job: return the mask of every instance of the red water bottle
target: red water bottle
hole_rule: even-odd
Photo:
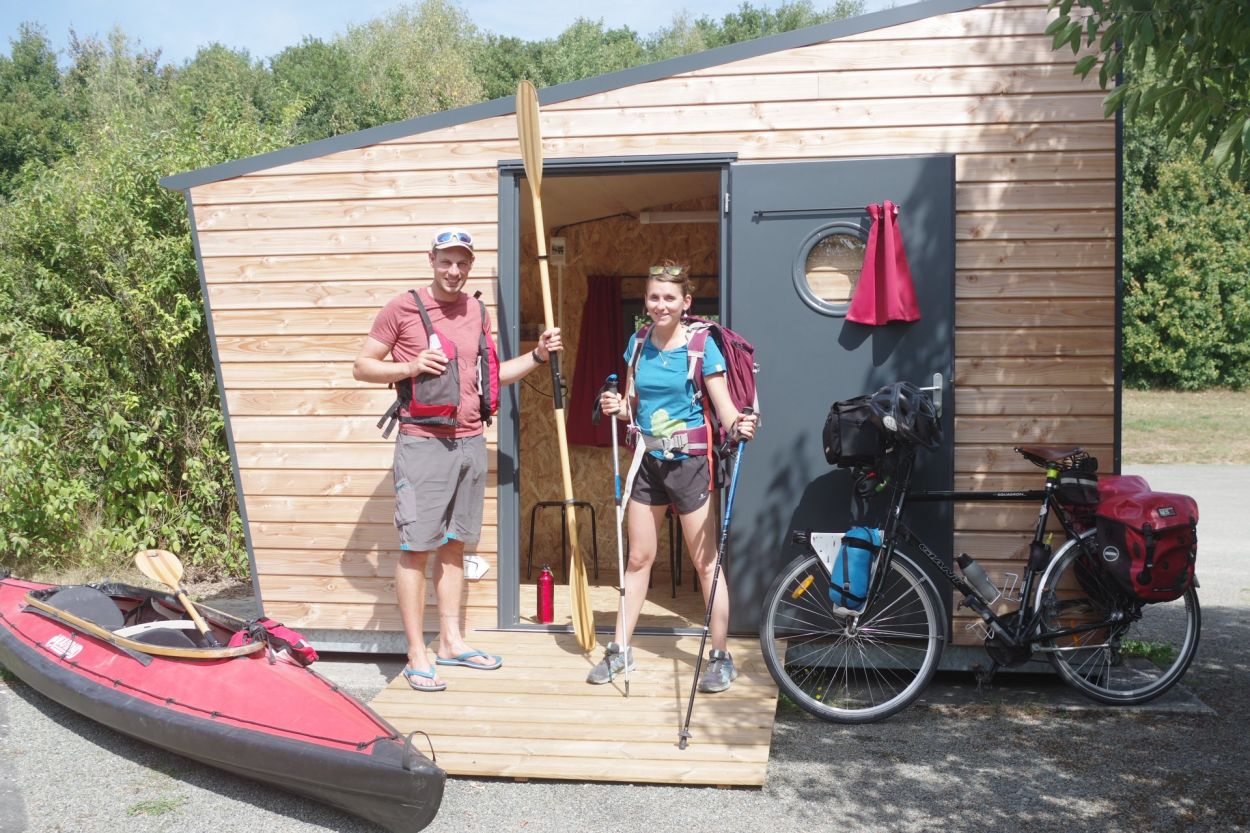
[[[555,580],[549,566],[544,565],[537,581],[537,622],[544,624],[552,623],[554,619],[554,588]]]

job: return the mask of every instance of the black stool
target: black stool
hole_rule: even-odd
[[[597,527],[594,506],[585,500],[573,500],[569,502],[561,501],[539,501],[531,509],[529,540],[527,550],[527,561],[526,580],[530,580],[532,573],[532,561],[536,516],[539,510],[550,507],[559,507],[561,511],[561,566],[563,580],[568,581],[568,530],[566,514],[569,505],[589,509],[592,533],[591,545],[595,580],[599,580],[599,570],[597,548]]]

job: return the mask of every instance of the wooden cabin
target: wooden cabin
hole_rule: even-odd
[[[552,260],[551,277],[566,344],[563,373],[575,390],[586,354],[580,346],[600,326],[587,318],[607,286],[625,323],[607,342],[623,352],[648,266],[667,257],[693,265],[698,306],[746,335],[758,347],[763,424],[743,463],[730,560],[734,631],[752,632],[762,591],[793,552],[786,533],[795,526],[834,530],[847,521],[849,476],[824,461],[819,436],[829,404],[901,378],[920,383],[942,374],[946,443],[923,459],[922,480],[934,488],[1024,488],[1041,475],[1011,450],[1025,442],[1084,443],[1110,470],[1119,466],[1120,127],[1103,115],[1101,90],[1072,74],[1078,55],[1051,50],[1046,0],[928,1],[542,90],[543,204],[549,238],[562,238],[563,262]],[[392,448],[375,425],[393,393],[352,380],[352,360],[380,307],[393,296],[427,281],[430,232],[445,223],[469,227],[479,243],[470,288],[484,293],[505,358],[528,351],[542,324],[534,229],[510,97],[168,177],[165,184],[186,194],[255,585],[265,612],[342,650],[402,650],[392,576],[397,551],[390,469]],[[552,422],[551,379],[540,371],[507,391],[489,439],[492,476],[479,555],[489,569],[467,587],[468,628],[536,628],[533,577],[544,563],[561,575],[560,509],[534,507],[563,498]],[[922,319],[873,327],[845,321],[870,225],[866,205],[895,202]],[[1017,568],[1035,509],[1030,506],[962,504],[928,509],[923,532],[945,557],[969,551],[996,576]],[[571,451],[576,495],[595,509],[578,513],[582,538],[599,626],[610,629],[616,609],[617,562],[609,448],[576,444]],[[662,632],[701,625],[702,607],[687,561],[678,581],[663,543],[641,628]],[[954,642],[977,643],[956,612]]]

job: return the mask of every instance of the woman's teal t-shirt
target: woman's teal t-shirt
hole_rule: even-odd
[[[688,365],[688,350],[685,344],[671,350],[661,351],[647,338],[644,343],[634,374],[634,384],[638,399],[636,420],[643,433],[658,438],[668,437],[677,432],[699,427],[705,423],[702,409],[694,404],[695,392],[692,381],[687,381]],[[703,377],[726,372],[725,360],[714,339],[709,336],[704,343]],[[628,364],[632,355],[635,335],[629,341],[624,357]],[[652,451],[654,455],[662,457],[662,452]]]

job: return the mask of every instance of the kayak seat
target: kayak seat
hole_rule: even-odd
[[[83,585],[63,587],[45,600],[45,604],[110,631],[123,626],[124,616],[111,597],[97,589]]]
[[[198,634],[194,621],[188,620],[170,620],[139,624],[116,629],[114,633],[120,637],[124,637],[139,643],[164,647],[189,648],[200,647],[198,642],[191,637]]]

